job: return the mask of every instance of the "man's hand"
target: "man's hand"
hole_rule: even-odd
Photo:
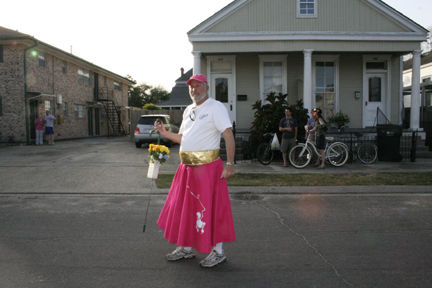
[[[155,122],[154,125],[155,129],[155,133],[157,131],[159,131],[161,135],[165,132],[166,132],[165,128],[161,119],[158,118]]]
[[[225,167],[221,176],[221,178],[225,178],[226,179],[234,177],[235,173],[234,170],[235,170],[233,165],[228,165],[228,163]]]

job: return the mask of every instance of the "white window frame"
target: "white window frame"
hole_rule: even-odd
[[[89,86],[91,86],[90,71],[86,69],[82,68],[78,68],[78,83]]]
[[[74,114],[75,118],[84,118],[85,112],[84,114],[85,110],[85,106],[81,104],[74,104]]]
[[[67,102],[63,102],[63,115],[66,119],[68,116],[68,106]]]
[[[120,91],[122,91],[122,87],[121,83],[114,81],[114,89]]]
[[[282,94],[287,94],[287,55],[259,55],[259,66],[260,96],[260,101],[261,99],[263,104],[265,100],[264,89],[264,63],[267,62],[282,62]]]
[[[308,0],[306,1],[313,2],[314,8],[314,14],[301,14],[300,11],[300,4],[302,4],[304,3],[299,1],[301,0],[297,0],[297,10],[296,8],[297,14],[297,18],[317,18],[318,12],[318,8],[317,1],[319,0]]]
[[[430,82],[432,78],[432,75],[427,75],[429,76],[425,76],[421,77],[421,83]],[[424,81],[427,80],[429,81]]]
[[[49,110],[51,115],[52,113],[53,115],[53,108],[52,101],[48,100],[45,100],[44,103],[45,107],[45,111],[44,112],[47,110]]]
[[[334,62],[334,74],[335,72],[334,79],[334,109],[333,113],[337,113],[339,110],[339,61],[340,55],[320,55],[316,56],[312,56],[312,60],[313,90],[313,97],[312,101],[313,107],[316,107],[316,92],[317,94],[316,87],[316,62]]]

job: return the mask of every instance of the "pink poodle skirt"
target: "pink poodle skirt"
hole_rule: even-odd
[[[212,163],[196,166],[188,166],[181,163],[176,173],[167,199],[159,217],[157,224],[165,231],[164,236],[169,242],[180,246],[193,247],[200,253],[207,253],[211,252],[212,247],[221,242],[228,242],[235,241],[235,234],[231,208],[226,179],[221,179],[223,168],[223,164],[220,158]]]

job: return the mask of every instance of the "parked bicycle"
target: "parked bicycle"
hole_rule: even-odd
[[[364,134],[354,132],[353,134],[357,137],[357,142],[356,140],[353,144],[352,139],[352,135],[350,139],[351,143],[349,151],[352,154],[353,160],[359,159],[362,163],[366,164],[370,164],[376,161],[378,155],[377,150],[377,146],[373,143],[374,142],[361,140],[362,135]],[[341,127],[341,129],[339,129],[339,132],[343,132],[345,127]]]
[[[321,157],[318,152],[316,147],[316,143],[311,140],[310,132],[307,138],[306,143],[299,144],[293,147],[289,154],[289,160],[291,164],[295,167],[300,169],[305,167],[309,164],[312,159],[314,155]],[[347,146],[342,142],[337,142],[331,143],[334,141],[334,137],[326,137],[326,142],[325,153],[326,161],[332,165],[338,167],[343,165],[347,162],[349,154]]]
[[[273,138],[275,133],[266,133],[262,136],[266,137],[270,137],[270,141],[259,144],[259,145],[256,151],[256,156],[259,162],[264,165],[268,165],[273,161],[274,157],[274,151],[278,150],[280,149],[273,150],[272,148],[272,144]]]

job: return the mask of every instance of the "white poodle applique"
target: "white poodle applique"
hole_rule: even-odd
[[[196,227],[198,233],[201,229],[201,234],[205,233],[204,232],[204,228],[206,224],[206,223],[201,220],[204,216],[201,216],[201,213],[199,212],[196,213],[197,216]]]
[[[196,221],[196,225],[197,233],[200,232],[201,232],[202,235],[204,232],[204,228],[206,225],[206,223],[201,220],[204,218],[204,211],[206,211],[205,207],[204,206],[200,200],[200,194],[196,195],[191,191],[190,191],[191,195],[199,201],[203,209],[201,212],[196,212],[197,219]],[[187,186],[189,189],[190,190],[190,188],[191,187]]]

